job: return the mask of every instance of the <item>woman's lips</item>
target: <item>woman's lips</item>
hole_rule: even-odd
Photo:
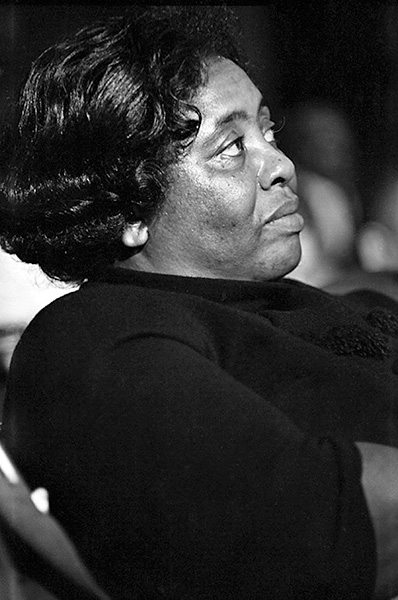
[[[283,225],[295,231],[301,231],[304,226],[304,218],[297,212],[299,205],[299,201],[297,196],[289,196],[266,220],[265,225],[276,224]]]
[[[293,213],[286,214],[267,222],[266,226],[267,225],[276,226],[290,231],[293,233],[302,231],[305,224],[304,219],[300,213],[295,212]]]

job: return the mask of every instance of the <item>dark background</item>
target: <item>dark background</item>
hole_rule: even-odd
[[[294,102],[315,98],[330,100],[346,112],[351,121],[359,147],[359,167],[356,176],[365,209],[372,203],[375,185],[382,175],[387,160],[395,160],[398,136],[398,10],[395,2],[352,2],[345,0],[322,1],[302,2],[271,2],[261,6],[242,6],[234,7],[241,19],[244,45],[247,53],[257,69],[257,79],[277,121]],[[15,2],[10,4],[0,4],[0,127],[8,118],[8,111],[17,96],[20,83],[27,71],[30,61],[48,46],[70,32],[105,15],[128,11],[128,5],[56,4],[27,4]]]

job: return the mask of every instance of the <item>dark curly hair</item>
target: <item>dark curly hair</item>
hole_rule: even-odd
[[[79,283],[91,278],[123,256],[122,234],[127,224],[139,221],[149,224],[157,214],[165,198],[168,168],[194,138],[200,123],[200,112],[189,104],[206,77],[206,62],[210,57],[223,56],[245,67],[236,43],[236,22],[230,10],[220,6],[132,8],[129,13],[83,29],[71,40],[62,42],[47,50],[34,62],[21,94],[16,127],[3,140],[2,156],[6,158],[4,181],[0,190],[0,243],[7,252],[14,253],[24,262],[37,263],[50,278]]]

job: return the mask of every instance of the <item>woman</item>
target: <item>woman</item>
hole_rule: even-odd
[[[303,223],[293,189],[294,165],[276,146],[269,111],[239,57],[223,9],[170,9],[135,14],[90,28],[42,55],[32,68],[21,99],[19,125],[3,191],[1,232],[4,248],[28,262],[37,262],[50,277],[81,283],[81,288],[50,305],[28,326],[13,357],[5,407],[3,439],[30,486],[48,488],[52,511],[67,531],[102,587],[114,598],[351,598],[390,597],[397,588],[396,562],[398,493],[393,484],[398,478],[395,371],[398,327],[396,304],[383,296],[361,295],[339,300],[316,289],[283,278],[300,260],[299,236]]]

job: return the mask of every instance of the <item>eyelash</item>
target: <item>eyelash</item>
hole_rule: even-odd
[[[227,146],[224,150],[224,151],[227,150],[232,147],[235,146],[239,149],[240,152],[243,152],[245,149],[244,140],[244,136],[241,136],[237,138],[229,144]]]

